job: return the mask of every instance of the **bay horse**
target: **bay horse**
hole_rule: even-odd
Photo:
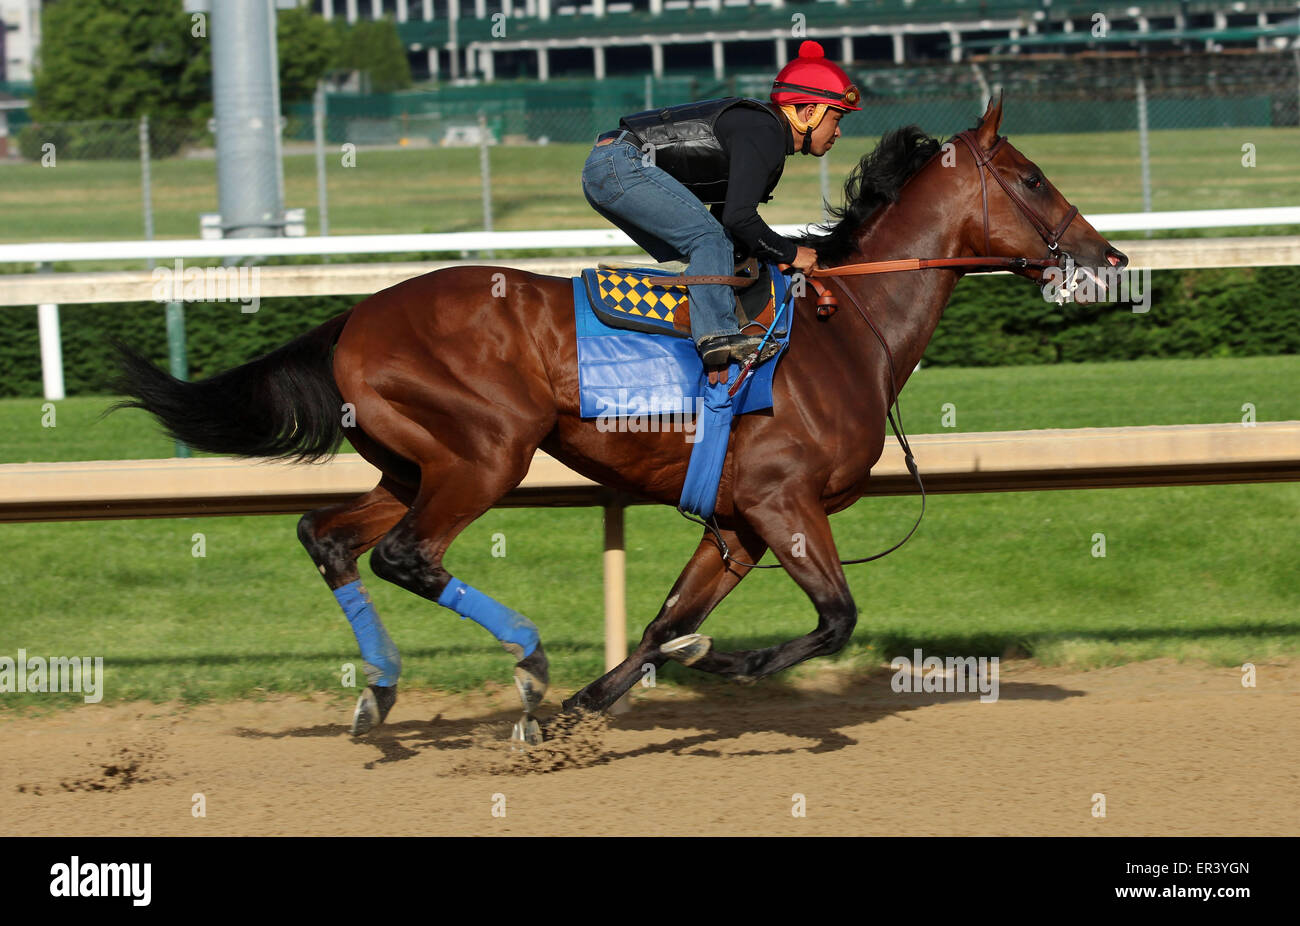
[[[400,657],[361,586],[357,560],[368,549],[375,575],[484,624],[512,656],[528,727],[547,687],[548,661],[533,623],[448,573],[442,558],[455,537],[520,483],[539,447],[582,475],[641,498],[676,505],[691,451],[679,433],[609,431],[580,416],[573,291],[570,279],[482,265],[437,270],[388,288],[265,356],[200,382],[177,381],[122,344],[126,406],[146,408],[177,439],[202,450],[246,456],[318,459],[334,454],[344,437],[383,474],[376,487],[354,500],[309,512],[299,521],[298,536],[354,626],[370,682],[358,701],[351,730],[357,735],[384,721],[395,700]],[[795,299],[791,344],[774,378],[774,411],[736,418],[717,497],[715,518],[631,655],[563,702],[562,711],[605,710],[642,678],[643,666],[675,659],[703,672],[753,680],[843,648],[858,617],[827,517],[862,498],[884,445],[887,411],[920,359],[960,276],[989,257],[1043,286],[1065,259],[1081,268],[1122,268],[1128,261],[1086,222],[1035,165],[999,135],[1001,98],[991,102],[976,127],[943,144],[912,126],[889,133],[851,172],[836,220],[804,238],[819,254],[819,271],[855,309],[820,318],[811,293]],[[768,550],[813,602],[816,628],[780,644],[750,651],[718,652],[697,628]],[[925,257],[917,267],[878,273],[880,262]]]

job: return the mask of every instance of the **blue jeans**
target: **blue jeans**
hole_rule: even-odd
[[[632,144],[618,141],[594,148],[585,162],[582,174],[583,193],[594,209],[626,234],[658,261],[687,260],[689,275],[731,275],[734,271],[734,246],[728,234],[700,200],[660,167],[643,162],[643,153]],[[735,316],[733,288],[725,285],[688,285],[692,337],[697,343],[706,336],[739,334]]]

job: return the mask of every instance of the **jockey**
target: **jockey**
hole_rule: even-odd
[[[687,275],[733,275],[735,259],[751,256],[787,264],[806,272],[816,267],[816,251],[775,233],[757,213],[756,204],[769,201],[783,171],[785,158],[796,152],[823,157],[841,133],[837,124],[844,113],[859,110],[860,93],[842,69],[826,58],[818,42],[804,41],[797,57],[783,68],[774,81],[769,102],[734,97],[698,102],[624,116],[619,129],[602,134],[582,168],[583,193],[595,210],[626,233],[658,261],[687,260]],[[760,338],[739,332],[731,286],[711,284],[688,286],[692,335],[713,381],[730,360],[745,360],[758,346]]]

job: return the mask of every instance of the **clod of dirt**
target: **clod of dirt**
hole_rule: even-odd
[[[560,714],[547,722],[544,728],[545,740],[540,744],[524,746],[510,740],[511,726],[499,724],[481,725],[471,733],[470,756],[451,770],[458,775],[547,773],[573,768],[584,768],[609,762],[604,742],[610,719],[605,715],[595,713]]]
[[[158,756],[154,750],[128,747],[122,747],[109,762],[100,764],[100,772],[83,777],[60,781],[60,787],[66,791],[124,791],[135,785],[155,780],[158,776],[146,773],[148,768]]]

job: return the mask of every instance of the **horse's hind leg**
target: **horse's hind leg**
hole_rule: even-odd
[[[670,658],[690,662],[693,652],[707,653],[710,640],[694,633],[711,612],[750,571],[748,564],[756,563],[766,550],[765,544],[750,530],[743,528],[738,531],[725,530],[720,531],[732,555],[739,561],[724,562],[721,551],[712,534],[706,531],[696,551],[676,581],[658,615],[647,627],[638,646],[625,661],[563,702],[563,710],[604,711],[643,678],[647,664],[657,668]]]
[[[516,662],[514,675],[524,708],[524,718],[517,732],[524,738],[533,738],[537,729],[532,717],[549,684],[549,668],[537,628],[530,620],[451,575],[443,566],[444,553],[460,532],[492,506],[527,474],[531,451],[516,464],[493,471],[465,466],[448,473],[433,465],[423,468],[420,495],[408,513],[376,545],[370,561],[375,574],[477,623],[489,630]]]
[[[352,734],[361,735],[384,720],[396,701],[396,686],[401,666],[400,656],[377,615],[361,581],[357,567],[357,558],[377,543],[408,510],[410,492],[385,478],[372,490],[354,501],[315,510],[303,516],[298,525],[298,536],[348,618],[358,642],[369,685],[359,698],[353,720]]]

